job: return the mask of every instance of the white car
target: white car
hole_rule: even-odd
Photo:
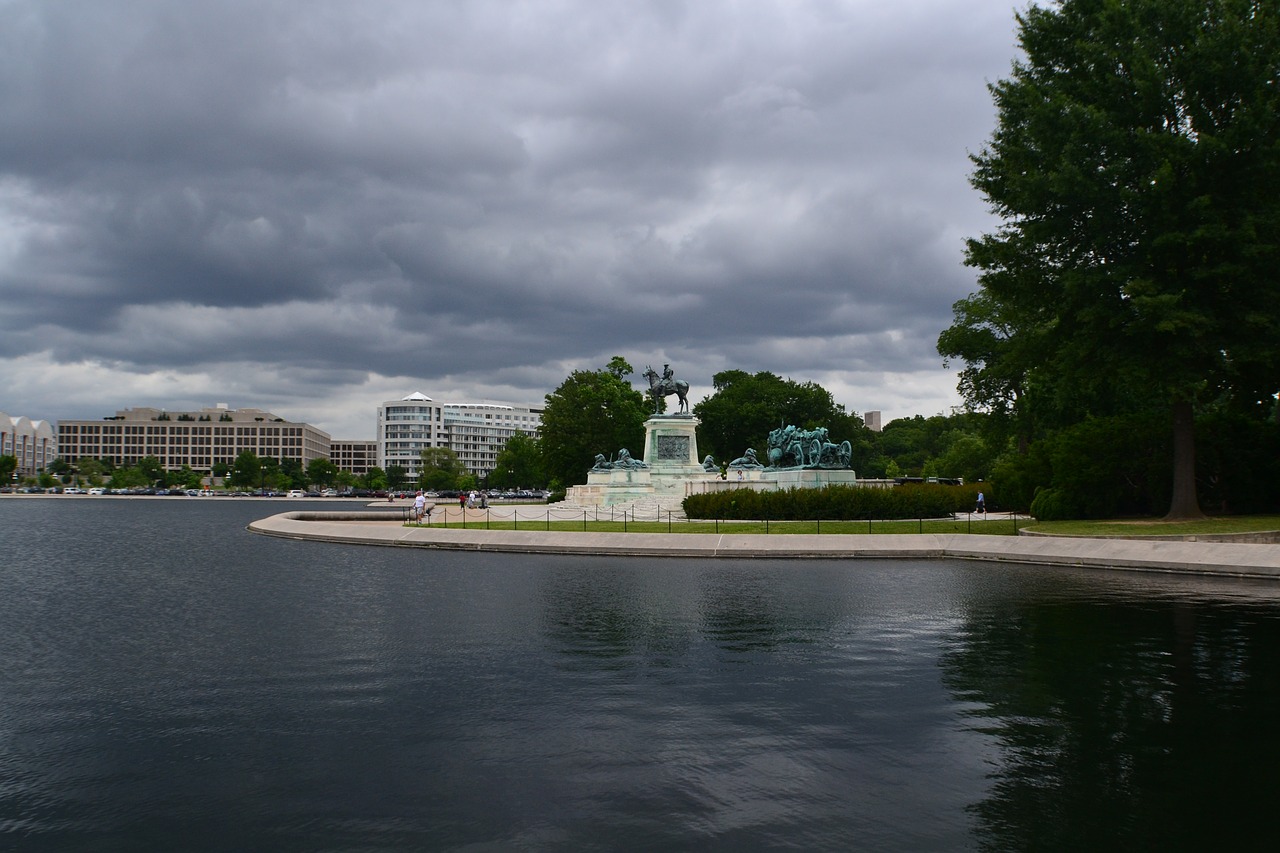
[[[87,494],[90,495],[102,495],[106,494],[106,489],[102,487],[95,487],[88,489]]]
[[[295,498],[299,499],[306,497],[305,491],[297,489],[293,489],[288,492],[286,496],[288,498]]]

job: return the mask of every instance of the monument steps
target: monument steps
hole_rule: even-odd
[[[640,497],[634,500],[609,504],[605,506],[585,506],[564,502],[550,505],[556,510],[568,510],[577,513],[584,512],[593,519],[621,518],[623,513],[627,514],[629,520],[644,521],[683,521],[687,520],[682,504],[684,498],[672,496]]]

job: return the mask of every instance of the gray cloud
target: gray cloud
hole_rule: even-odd
[[[551,2],[120,2],[83,4],[14,0],[0,5],[0,358],[16,376],[0,409],[34,417],[92,417],[125,405],[256,404],[312,420],[345,438],[372,434],[372,405],[418,388],[436,396],[538,401],[574,368],[602,366],[616,352],[638,365],[670,359],[700,398],[720,369],[764,370],[838,386],[852,409],[931,414],[955,403],[954,379],[933,350],[953,303],[975,287],[961,262],[962,241],[991,223],[967,181],[967,156],[990,132],[993,113],[985,84],[1006,73],[1013,55],[1013,19],[1008,8],[948,2]]]

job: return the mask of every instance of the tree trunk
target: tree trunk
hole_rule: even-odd
[[[1185,520],[1205,517],[1199,505],[1196,487],[1196,474],[1194,432],[1194,411],[1190,399],[1176,399],[1173,404],[1173,477],[1171,506],[1164,520]]]

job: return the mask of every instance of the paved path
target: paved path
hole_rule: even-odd
[[[1051,565],[1260,578],[1280,580],[1280,545],[1268,544],[946,534],[897,535],[689,533],[617,533],[472,529],[403,526],[403,511],[333,512],[296,511],[281,513],[249,524],[250,531],[289,538],[356,544],[519,553],[573,553],[595,555],[727,558],[952,558]]]

